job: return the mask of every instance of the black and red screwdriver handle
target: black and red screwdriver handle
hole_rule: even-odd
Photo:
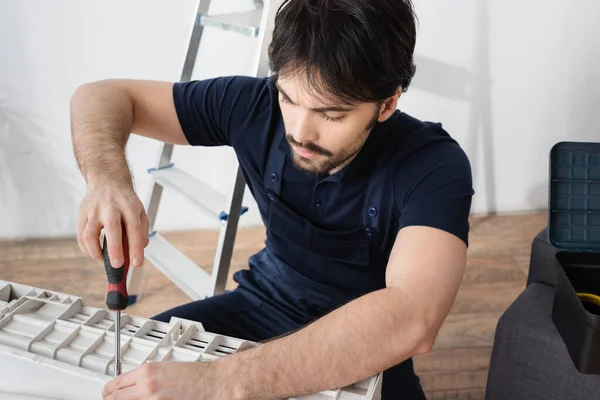
[[[124,263],[121,268],[113,268],[111,262],[108,250],[106,235],[104,235],[103,252],[105,270],[108,278],[108,287],[107,291],[106,304],[109,310],[116,311],[123,311],[128,305],[127,278],[130,260],[129,261],[128,242],[125,232],[123,232],[123,243]]]

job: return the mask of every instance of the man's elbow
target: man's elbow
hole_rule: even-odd
[[[436,340],[427,338],[427,339],[422,340],[413,352],[415,356],[424,355],[428,353],[432,350],[435,341]]]
[[[77,87],[70,97],[70,105],[72,109],[88,103],[92,100],[96,100],[98,97],[103,98],[107,97],[107,93],[114,97],[113,88],[114,90],[116,80],[102,80],[98,81],[93,81],[84,83]]]
[[[411,333],[402,339],[395,340],[393,347],[394,360],[403,361],[410,357],[423,355],[429,353],[432,349],[434,345],[436,335],[432,333],[432,330],[427,329],[422,325],[418,327],[414,325]]]
[[[434,329],[431,325],[427,324],[423,324],[417,329],[417,333],[415,334],[415,338],[412,354],[415,356],[424,355],[430,352],[434,345],[437,334],[437,329]]]

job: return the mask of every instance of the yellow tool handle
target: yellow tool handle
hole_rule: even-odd
[[[599,296],[595,294],[582,292],[583,293],[577,293],[578,297],[582,300],[600,307],[600,296]]]

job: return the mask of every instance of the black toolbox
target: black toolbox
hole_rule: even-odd
[[[600,374],[600,143],[561,142],[555,145],[550,152],[550,172],[548,237],[551,245],[558,250],[555,257],[556,275],[556,288],[553,305],[552,319],[566,346],[576,368],[583,374]]]

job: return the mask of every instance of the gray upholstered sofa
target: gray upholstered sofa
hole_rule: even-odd
[[[572,363],[562,339],[554,325],[551,317],[555,280],[554,259],[555,249],[548,243],[547,230],[542,230],[533,241],[529,273],[526,288],[501,317],[497,325],[486,390],[486,400],[589,400],[600,399],[600,376],[580,374]]]

